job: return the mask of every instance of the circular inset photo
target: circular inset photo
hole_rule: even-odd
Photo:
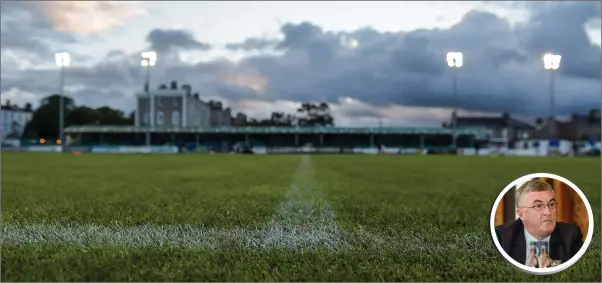
[[[518,178],[505,187],[494,202],[490,217],[490,226],[492,238],[497,249],[509,263],[527,273],[545,275],[557,273],[568,268],[577,262],[586,251],[592,239],[594,227],[593,215],[591,207],[586,197],[580,189],[570,181],[560,176],[547,173],[535,173]]]

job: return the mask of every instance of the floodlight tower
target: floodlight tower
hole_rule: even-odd
[[[550,116],[548,120],[549,122],[549,130],[550,138],[554,138],[556,135],[555,109],[555,72],[559,69],[561,60],[561,55],[554,54],[548,53],[543,56],[544,69],[550,71],[550,84],[549,88],[550,96]]]
[[[150,71],[151,67],[155,66],[157,58],[156,52],[151,51],[146,52],[142,52],[141,55],[142,59],[141,62],[141,66],[146,69],[146,76],[145,87],[144,89],[149,99],[149,104],[148,108],[149,116],[148,123],[146,126],[146,136],[145,140],[148,147],[151,143],[151,127],[154,126],[154,100],[152,97],[150,89]]]
[[[65,148],[64,131],[64,78],[65,68],[70,65],[70,57],[69,53],[65,52],[57,53],[56,52],[55,57],[56,64],[60,69],[60,76],[59,109],[59,133],[58,142],[61,146],[62,151],[63,153]]]
[[[463,67],[463,54],[460,52],[448,52],[446,58],[447,64],[452,70],[452,81],[454,108],[453,106],[452,118],[453,144],[454,150],[457,146],[456,140],[457,138],[457,109],[456,109],[458,101],[457,84],[457,69]]]

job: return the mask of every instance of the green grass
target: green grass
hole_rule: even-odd
[[[249,156],[233,155],[73,155],[14,153],[2,152],[2,224],[13,230],[9,236],[28,240],[18,244],[11,242],[2,244],[1,281],[362,281],[599,281],[601,276],[600,245],[600,159],[418,156],[313,155],[306,164],[299,155]],[[525,274],[510,266],[496,251],[490,236],[488,220],[496,196],[509,182],[523,175],[537,172],[555,173],[571,180],[587,195],[595,216],[594,238],[586,254],[572,267],[556,275],[538,276]],[[51,234],[61,226],[62,234]]]
[[[224,227],[243,226],[252,227],[263,224],[273,213],[283,199],[297,165],[299,157],[289,156],[277,159],[246,159],[233,156],[176,156],[172,157],[144,155],[76,155],[2,153],[2,218],[9,223],[32,223],[66,221],[104,225],[115,223],[130,226],[146,223],[167,224],[189,224],[197,226],[215,226]]]

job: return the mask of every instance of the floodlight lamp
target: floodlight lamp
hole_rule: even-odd
[[[150,64],[149,63],[148,60],[144,59],[142,60],[141,61],[141,66],[146,67]]]
[[[141,65],[144,67],[154,66],[156,62],[157,58],[157,57],[156,53],[152,51],[147,51],[149,52],[142,52],[141,55],[142,59],[143,58]]]
[[[448,52],[447,55],[447,62],[449,67],[452,67],[459,68],[463,66],[463,54],[460,52]]]
[[[355,39],[351,39],[349,43],[350,48],[354,49],[358,47],[359,45],[359,41]]]
[[[56,65],[60,67],[68,67],[70,64],[70,55],[66,52],[62,52],[60,53],[56,53],[55,56]]]
[[[561,60],[561,55],[554,54],[550,53],[548,53],[543,56],[544,68],[544,69],[549,70],[555,70],[559,69],[560,64]]]

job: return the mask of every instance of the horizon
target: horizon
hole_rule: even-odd
[[[437,125],[450,120],[452,107],[460,108],[459,116],[498,115],[505,111],[525,122],[549,115],[549,73],[543,68],[542,55],[548,51],[562,55],[561,67],[556,72],[556,118],[569,117],[573,113],[587,115],[588,111],[600,105],[600,2],[353,2],[254,2],[254,13],[248,3],[216,2],[72,2],[2,2],[2,105],[8,100],[21,105],[28,102],[37,108],[40,98],[59,92],[59,71],[54,62],[54,52],[69,52],[72,63],[66,70],[65,91],[78,104],[96,108],[105,105],[128,113],[133,110],[135,93],[141,91],[145,72],[140,66],[140,52],[152,50],[158,53],[157,64],[151,72],[151,88],[177,80],[179,85],[188,84],[205,100],[218,99],[235,112],[242,112],[251,118],[261,119],[273,111],[292,113],[297,105],[306,101],[324,101],[331,105],[336,126],[373,126],[382,121],[384,126]],[[458,70],[458,100],[453,100],[451,71],[445,62],[445,52],[460,51],[464,53],[464,66]]]

